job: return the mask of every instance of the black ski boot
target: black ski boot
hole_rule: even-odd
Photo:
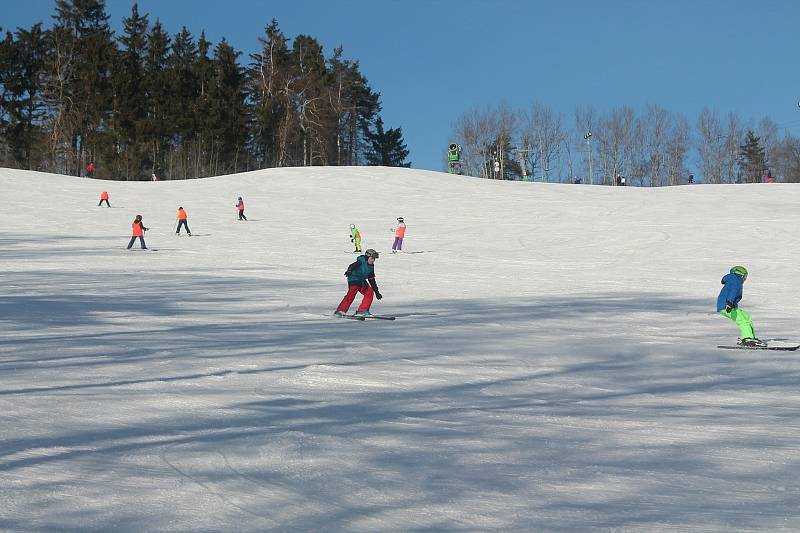
[[[741,339],[739,344],[743,346],[756,347],[767,347],[767,343],[757,338],[753,337],[754,338],[747,338]]]

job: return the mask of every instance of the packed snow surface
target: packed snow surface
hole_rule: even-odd
[[[799,340],[800,185],[702,185],[655,189],[496,182],[416,170],[360,167],[279,169],[179,182],[112,182],[0,169],[0,528],[8,530],[447,531],[798,531],[800,522],[800,352],[720,350],[716,344],[735,342],[739,328],[714,312],[721,277],[736,263],[750,270],[741,307],[752,313],[759,338]],[[398,316],[396,322],[342,320],[330,316],[347,289],[343,271],[353,259],[348,224],[359,226],[366,247],[378,249],[377,281],[384,297],[371,311]],[[126,250],[134,215],[143,214],[149,251]],[[389,254],[398,215],[408,224],[402,253]],[[178,206],[186,208],[193,237],[174,235]],[[239,222],[234,204],[242,195],[249,221]],[[111,208],[96,206],[103,190],[109,191]]]

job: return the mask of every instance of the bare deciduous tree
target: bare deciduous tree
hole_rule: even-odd
[[[618,177],[625,176],[630,168],[632,153],[632,135],[634,128],[634,114],[631,108],[624,106],[612,111],[599,122],[598,132],[592,136],[597,137],[598,142],[603,184],[616,184]]]
[[[644,148],[645,169],[644,174],[649,177],[649,185],[654,186],[662,186],[662,174],[664,170],[666,144],[668,132],[671,125],[669,112],[665,109],[651,104],[646,109],[641,121],[641,129],[639,133],[642,137]]]
[[[552,108],[536,102],[528,112],[523,115],[522,148],[527,156],[523,159],[530,167],[534,176],[537,165],[541,168],[542,181],[550,181],[550,175],[558,164],[561,148],[567,138],[563,126],[561,116],[553,112]]]
[[[575,118],[576,134],[574,138],[576,145],[577,153],[584,153],[585,174],[588,178],[588,182],[593,184],[594,178],[592,144],[592,140],[591,136],[595,126],[595,113],[591,106],[584,107],[578,106],[575,111]]]
[[[718,184],[722,182],[724,154],[724,135],[720,118],[717,112],[704,108],[699,115],[697,121],[697,128],[699,135],[698,153],[701,172],[706,183]]]
[[[686,169],[686,158],[689,148],[689,125],[687,120],[682,116],[673,116],[669,121],[669,126],[665,146],[665,155],[664,160],[665,164],[666,184],[671,185],[678,185],[682,183],[684,178],[688,173]]]
[[[781,176],[785,182],[800,183],[800,138],[791,135],[787,135],[773,146],[772,152],[770,158],[775,168],[775,173],[779,176]]]
[[[725,136],[723,162],[723,180],[729,183],[736,183],[739,181],[738,162],[740,147],[744,141],[744,127],[741,119],[734,111],[728,114],[727,126]]]

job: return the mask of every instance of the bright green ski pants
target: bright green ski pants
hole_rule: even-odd
[[[728,312],[724,309],[718,312],[722,315],[736,322],[740,329],[740,336],[742,339],[755,337],[751,316],[741,308],[735,308]]]

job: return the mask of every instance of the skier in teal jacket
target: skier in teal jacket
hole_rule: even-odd
[[[717,311],[722,315],[736,322],[740,329],[740,337],[739,344],[747,346],[766,346],[766,343],[755,337],[751,315],[737,306],[743,295],[743,285],[748,276],[748,272],[746,268],[742,266],[734,266],[730,270],[721,280],[723,287],[718,295],[717,304]]]
[[[370,316],[370,307],[375,296],[379,301],[382,297],[375,280],[374,265],[375,261],[379,256],[378,252],[372,249],[367,249],[363,255],[358,257],[356,261],[349,265],[345,273],[348,283],[348,291],[337,308],[334,314],[337,316],[345,316],[357,293],[363,294],[363,299],[355,314],[357,316]]]

